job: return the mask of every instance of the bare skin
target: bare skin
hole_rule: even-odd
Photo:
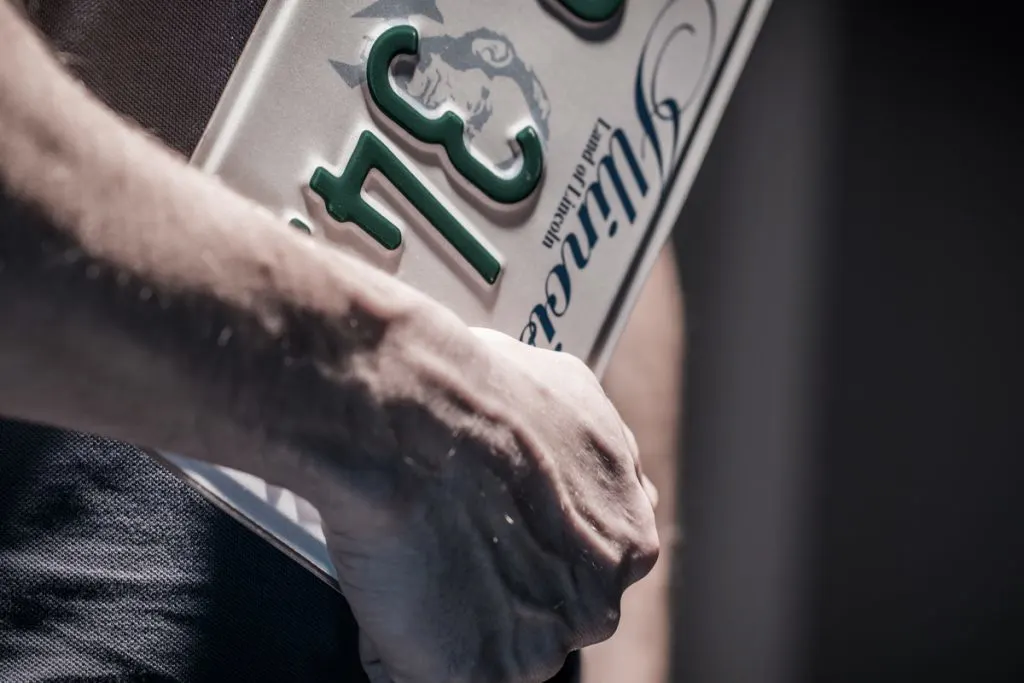
[[[679,407],[681,402],[682,364],[684,353],[684,315],[682,294],[671,247],[666,247],[659,257],[620,340],[604,378],[606,391],[635,435],[643,458],[644,470],[659,492],[656,517],[663,550],[652,572],[625,593],[622,605],[622,617],[619,628],[612,639],[583,651],[583,683],[665,683],[669,680],[671,603],[670,599],[671,545],[676,538],[676,502]]]
[[[318,506],[342,588],[362,629],[364,664],[374,683],[539,683],[557,672],[568,652],[608,638],[616,627],[622,592],[651,570],[659,553],[652,501],[643,483],[635,441],[586,365],[570,356],[531,348],[498,333],[471,330],[438,303],[336,249],[318,247],[121,121],[70,79],[9,5],[0,1],[0,307],[6,319],[0,334],[0,415],[100,434],[241,469],[297,493]]]

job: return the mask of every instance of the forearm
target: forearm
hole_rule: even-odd
[[[296,233],[264,211],[196,171],[103,108],[65,74],[8,5],[0,1],[0,312],[0,414],[108,435],[280,479],[275,463],[260,457],[299,431],[313,440],[321,428],[333,436],[355,432],[353,420],[373,421],[374,400],[382,385],[401,381],[396,374],[414,343],[441,362],[459,363],[461,330],[437,306],[385,274]]]

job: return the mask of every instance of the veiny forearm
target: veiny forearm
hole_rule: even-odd
[[[389,276],[295,232],[264,211],[195,170],[102,107],[60,69],[40,41],[5,2],[0,2],[0,395],[0,414],[103,434],[204,459],[278,479],[285,475],[265,455],[300,431],[307,441],[347,434],[372,438],[375,402],[386,385],[401,382],[399,370],[413,342],[421,349],[445,349],[435,361],[459,363],[461,328],[437,306]]]

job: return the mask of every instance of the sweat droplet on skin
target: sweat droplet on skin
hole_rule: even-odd
[[[514,520],[509,515],[505,515],[505,519],[506,521],[509,525],[513,525],[514,524]]]
[[[222,347],[226,346],[232,335],[232,331],[229,327],[225,327],[221,332],[217,340],[217,344]]]

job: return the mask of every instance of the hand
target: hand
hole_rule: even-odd
[[[445,371],[425,362],[402,369],[420,377],[416,398],[389,402],[390,428],[395,451],[343,475],[351,496],[317,501],[329,547],[344,592],[363,631],[362,656],[372,683],[540,683],[556,674],[569,652],[608,638],[616,629],[622,592],[649,571],[659,555],[652,500],[643,483],[635,441],[588,368],[573,356],[533,348],[497,332],[476,329],[471,362]]]

